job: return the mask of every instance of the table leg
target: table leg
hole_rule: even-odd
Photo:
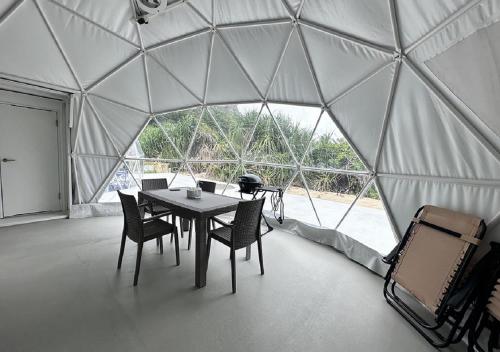
[[[196,244],[195,253],[195,283],[196,287],[200,288],[206,286],[206,254],[207,232],[207,217],[197,217],[195,220]]]
[[[251,259],[251,246],[247,246],[246,249],[246,259],[247,261]]]

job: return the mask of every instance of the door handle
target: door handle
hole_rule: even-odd
[[[13,159],[3,158],[2,161],[3,162],[13,162],[17,160]]]

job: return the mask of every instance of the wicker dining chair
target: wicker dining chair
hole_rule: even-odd
[[[147,218],[143,218],[136,200],[133,195],[128,195],[118,191],[121,202],[124,215],[124,224],[118,262],[118,269],[122,268],[121,267],[125,244],[127,237],[138,244],[136,263],[134,278],[134,286],[138,285],[137,284],[140,268],[143,245],[146,242],[154,239],[158,240],[160,247],[160,253],[163,254],[163,243],[162,236],[169,234],[173,234],[175,241],[176,265],[180,265],[178,236],[177,231],[175,226],[165,221],[158,219],[165,214],[160,214]]]
[[[168,189],[168,182],[166,178],[157,178],[153,179],[142,179],[142,190],[145,191],[164,189]],[[166,215],[171,215],[171,210],[168,208],[161,205],[151,204],[145,207],[145,211],[153,216],[162,213]],[[141,196],[139,193],[139,203],[141,204],[143,201]]]
[[[231,224],[226,223],[216,218],[213,220],[223,226],[216,229],[211,230],[208,235],[207,246],[207,268],[210,252],[211,242],[212,238],[231,248],[230,252],[232,279],[232,292],[236,294],[236,270],[235,251],[239,249],[247,247],[257,241],[261,274],[264,275],[263,257],[260,228],[262,209],[265,201],[264,197],[259,199],[247,201],[241,201],[238,205],[234,220]]]
[[[205,192],[215,193],[216,186],[216,182],[206,181],[198,181],[198,186]],[[191,246],[193,227],[194,229],[194,223],[193,219],[189,219],[189,225],[188,246],[188,250],[190,250]],[[216,227],[212,219],[211,223],[212,227]]]

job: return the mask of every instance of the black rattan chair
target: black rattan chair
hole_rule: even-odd
[[[168,189],[168,184],[167,179],[163,178],[157,178],[155,179],[142,179],[142,190],[145,191],[163,189]],[[160,214],[171,215],[171,211],[169,208],[159,205],[151,204],[145,207],[145,211],[153,216]],[[141,196],[139,193],[139,203],[141,204],[143,201]]]
[[[121,202],[124,215],[124,225],[121,242],[118,264],[120,270],[122,261],[126,238],[127,237],[138,244],[136,263],[134,278],[134,286],[137,285],[140,267],[143,246],[144,242],[155,239],[159,242],[160,248],[160,253],[163,253],[163,243],[162,236],[169,234],[173,234],[175,241],[176,265],[180,265],[178,238],[177,230],[175,226],[165,221],[158,219],[165,214],[160,214],[147,218],[141,217],[141,212],[134,196],[125,194],[118,191]]]
[[[198,186],[205,192],[215,193],[216,186],[216,182],[206,181],[198,181]],[[191,247],[192,233],[194,225],[193,219],[189,219],[189,226],[188,245],[188,249],[189,251]],[[212,219],[212,227],[216,227],[215,226]]]
[[[248,201],[243,201],[238,204],[234,220],[231,224],[226,223],[214,217],[214,221],[224,226],[211,230],[208,235],[207,248],[207,268],[210,252],[211,240],[214,239],[229,247],[230,251],[232,278],[232,292],[236,294],[236,278],[235,255],[236,250],[249,246],[255,242],[258,244],[258,249],[261,275],[264,275],[264,270],[260,226],[262,209],[266,198],[262,198],[254,200]]]

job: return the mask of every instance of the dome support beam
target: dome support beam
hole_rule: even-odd
[[[10,7],[0,16],[0,25],[2,25],[8,18],[12,16],[15,11],[22,5],[25,0],[18,0]]]

